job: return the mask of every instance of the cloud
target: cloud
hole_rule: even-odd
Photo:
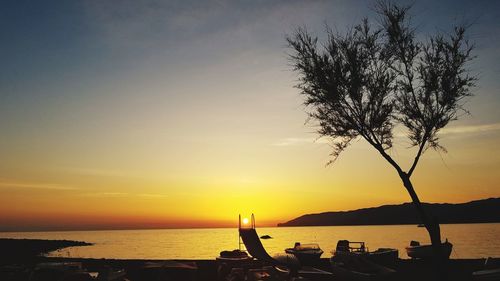
[[[136,193],[116,192],[93,192],[91,193],[84,193],[80,194],[80,196],[87,197],[104,197],[108,198],[129,197],[133,197],[152,198],[164,198],[168,196],[164,194],[150,193]]]
[[[101,39],[114,48],[129,48],[129,50],[141,50],[153,48],[169,49],[173,47],[200,37],[207,38],[224,28],[233,27],[228,24],[222,25],[232,18],[238,19],[238,15],[233,15],[228,7],[213,2],[195,1],[164,1],[152,0],[146,1],[124,0],[112,0],[108,1],[85,1],[84,9],[87,20],[102,35]]]
[[[73,174],[88,176],[105,177],[132,178],[136,176],[131,175],[130,172],[126,172],[121,170],[117,170],[97,169],[90,168],[68,167],[57,167],[55,168],[59,171],[67,172]]]
[[[80,196],[89,197],[125,197],[129,196],[129,193],[117,192],[94,192],[92,193],[86,193],[80,194]]]
[[[458,126],[446,128],[441,129],[438,133],[440,135],[448,135],[467,134],[487,132],[495,131],[500,130],[500,123],[495,123],[491,124],[486,124],[472,125]],[[321,144],[328,143],[328,140],[325,138],[307,138],[292,137],[288,138],[284,138],[270,145],[277,146],[292,146],[308,144],[315,144],[319,143]],[[394,136],[398,138],[402,138],[407,136],[406,132],[399,129],[394,132]]]
[[[0,188],[14,188],[35,189],[56,190],[78,190],[78,188],[74,187],[66,186],[58,184],[44,183],[28,183],[4,181],[0,181]]]
[[[443,136],[449,135],[453,135],[470,134],[477,133],[490,132],[500,130],[500,123],[494,123],[492,124],[466,125],[462,126],[446,127],[442,129],[438,132],[438,135]],[[395,130],[394,135],[397,138],[407,138],[407,132],[401,127]]]
[[[142,193],[140,194],[136,194],[136,196],[144,197],[149,198],[163,198],[168,196],[164,194],[148,193]]]
[[[68,171],[71,171],[78,174],[92,176],[103,176],[118,177],[122,177],[126,175],[126,174],[120,171],[116,170],[102,170],[98,169],[78,168],[68,168]]]
[[[291,146],[309,144],[322,143],[320,144],[328,143],[328,140],[325,138],[303,138],[291,137],[289,138],[285,138],[278,141],[272,144],[274,146]]]
[[[440,132],[441,135],[454,134],[466,134],[473,133],[488,132],[493,131],[500,130],[500,123],[495,123],[491,124],[477,125],[461,126],[446,128],[442,129]]]

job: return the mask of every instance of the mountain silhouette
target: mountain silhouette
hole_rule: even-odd
[[[278,226],[325,226],[348,225],[385,225],[408,224],[422,224],[412,203],[405,203],[398,205],[383,205],[383,206],[347,211],[327,212],[316,214],[307,214],[296,218],[284,223],[279,223]],[[439,223],[445,224],[454,223],[483,223],[500,222],[500,198],[491,198],[487,199],[479,200],[457,204],[441,203],[422,203],[430,214],[434,214],[438,219]]]

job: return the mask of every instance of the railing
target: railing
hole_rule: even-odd
[[[252,212],[251,217],[250,225],[243,223],[242,222],[241,213],[239,216],[239,229],[246,229],[250,228],[251,229],[255,229],[255,217],[253,213]],[[242,219],[245,220],[245,219],[246,218]]]
[[[240,249],[240,252],[242,248],[242,244],[244,247],[244,244],[239,233],[239,230],[242,229],[255,229],[255,217],[253,213],[251,215],[251,219],[250,223],[251,224],[246,226],[244,222],[242,225],[242,221],[241,214],[239,214],[238,234],[239,251]]]

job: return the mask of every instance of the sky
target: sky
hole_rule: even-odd
[[[366,16],[374,19],[374,1],[250,1],[246,0],[192,1],[34,1],[19,0],[0,3],[0,231],[174,227],[211,227],[236,226],[239,213],[246,217],[255,212],[258,225],[267,226],[292,219],[302,214],[353,209],[411,201],[395,171],[363,140],[355,141],[333,165],[327,166],[330,150],[327,140],[317,138],[315,125],[305,122],[307,115],[296,85],[298,76],[291,69],[285,37],[299,27],[305,26],[312,32],[324,37],[325,23],[342,33]],[[500,3],[496,1],[417,1],[412,10],[419,35],[450,31],[452,24],[473,23],[468,37],[476,43],[475,60],[469,67],[480,78],[467,107],[471,114],[451,123],[439,136],[448,153],[426,151],[413,176],[414,185],[422,201],[455,203],[500,196],[500,112],[500,63]],[[402,134],[397,134],[397,146],[389,152],[407,170],[415,152]]]

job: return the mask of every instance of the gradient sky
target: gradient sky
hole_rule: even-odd
[[[256,213],[258,225],[270,225],[288,220],[302,214],[401,203],[410,200],[395,171],[364,141],[354,142],[333,166],[325,167],[330,150],[326,140],[316,140],[315,128],[305,123],[306,115],[298,90],[293,87],[297,78],[287,61],[285,35],[302,25],[322,35],[325,22],[342,32],[366,16],[373,16],[373,1],[84,1],[18,1],[2,1],[0,7],[0,230],[157,227],[235,226],[238,214]],[[413,10],[415,22],[422,33],[448,30],[453,23],[473,22],[469,38],[475,41],[477,58],[470,68],[481,78],[468,107],[472,114],[450,124],[441,134],[442,144],[449,150],[447,154],[427,151],[412,178],[422,200],[432,202],[462,202],[500,195],[500,94],[500,1],[416,1]],[[404,138],[398,137],[398,146],[390,153],[407,168],[414,153]]]

